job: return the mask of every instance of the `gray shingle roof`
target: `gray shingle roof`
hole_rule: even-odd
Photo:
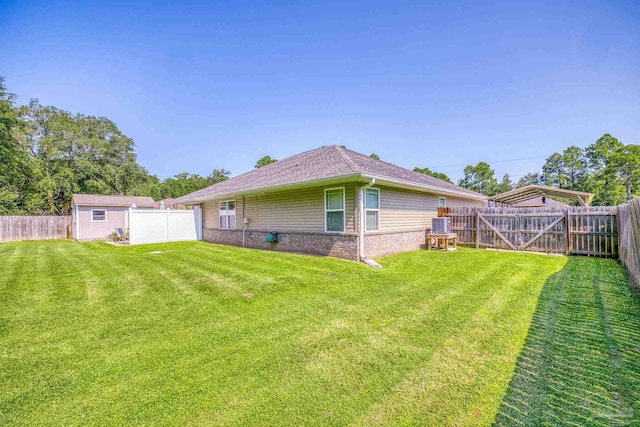
[[[75,205],[86,206],[102,206],[106,207],[115,206],[119,207],[124,206],[129,207],[133,204],[140,208],[155,208],[155,202],[152,197],[140,196],[106,195],[84,194],[73,194],[73,202]]]
[[[176,199],[175,204],[187,204],[228,194],[240,193],[255,190],[333,178],[364,175],[372,175],[377,177],[403,181],[417,186],[428,187],[451,191],[474,198],[484,198],[485,196],[430,176],[408,170],[390,163],[374,159],[370,157],[336,145],[331,145],[301,153],[226,180]]]

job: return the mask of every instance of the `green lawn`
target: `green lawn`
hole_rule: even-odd
[[[28,242],[0,245],[0,425],[179,425],[491,425],[496,420],[504,426],[534,417],[556,424],[566,411],[601,410],[600,402],[622,417],[620,423],[637,421],[639,337],[640,301],[629,289],[620,266],[610,260],[557,257],[463,249],[450,253],[418,251],[380,259],[384,269],[378,270],[353,262],[220,246],[202,242],[118,247],[102,243]],[[586,418],[570,418],[578,424]]]
[[[515,425],[539,426],[550,425],[640,426],[640,294],[629,287],[624,272],[611,261],[572,257],[561,273],[552,277],[543,289],[525,346],[518,360],[517,368],[495,424],[506,426]]]

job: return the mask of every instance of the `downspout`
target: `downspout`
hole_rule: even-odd
[[[245,247],[245,234],[248,226],[248,222],[245,218],[244,222],[244,226],[242,234],[242,246]]]
[[[365,261],[366,257],[364,253],[364,248],[365,220],[365,208],[364,210],[365,203],[366,189],[371,187],[375,184],[376,180],[375,178],[372,178],[370,183],[365,185],[360,188],[359,199],[359,218],[360,216],[359,225],[359,252],[361,261]]]

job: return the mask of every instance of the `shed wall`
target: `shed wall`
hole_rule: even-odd
[[[77,219],[75,215],[76,210],[74,208],[74,221],[77,221],[77,227],[74,223],[74,234],[77,229],[77,235],[73,234],[76,240],[106,240],[110,234],[114,232],[116,227],[126,229],[128,226],[128,208],[124,207],[91,207],[77,206]],[[91,211],[95,209],[103,209],[107,211],[105,222],[91,222]]]

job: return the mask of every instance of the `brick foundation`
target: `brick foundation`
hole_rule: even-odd
[[[354,234],[330,234],[311,232],[278,232],[279,243],[275,244],[266,243],[266,236],[270,231],[256,230],[246,230],[245,246],[251,248],[329,256],[352,260],[358,260],[358,236]],[[374,258],[395,253],[424,249],[426,245],[426,229],[409,231],[368,233],[365,236],[365,253],[368,258]],[[242,230],[224,230],[203,228],[203,240],[214,243],[236,246],[242,246]]]
[[[292,252],[328,256],[352,260],[358,260],[358,242],[356,234],[330,234],[310,232],[279,232],[277,244],[270,244],[266,242],[266,236],[270,231],[254,230],[247,230],[245,236],[245,247],[288,252]],[[236,246],[242,246],[242,230],[223,230],[208,228],[203,228],[203,240],[214,243]]]
[[[369,233],[365,234],[365,248],[364,252],[367,258],[374,258],[385,255],[402,252],[418,250],[426,248],[426,229],[421,230]]]

